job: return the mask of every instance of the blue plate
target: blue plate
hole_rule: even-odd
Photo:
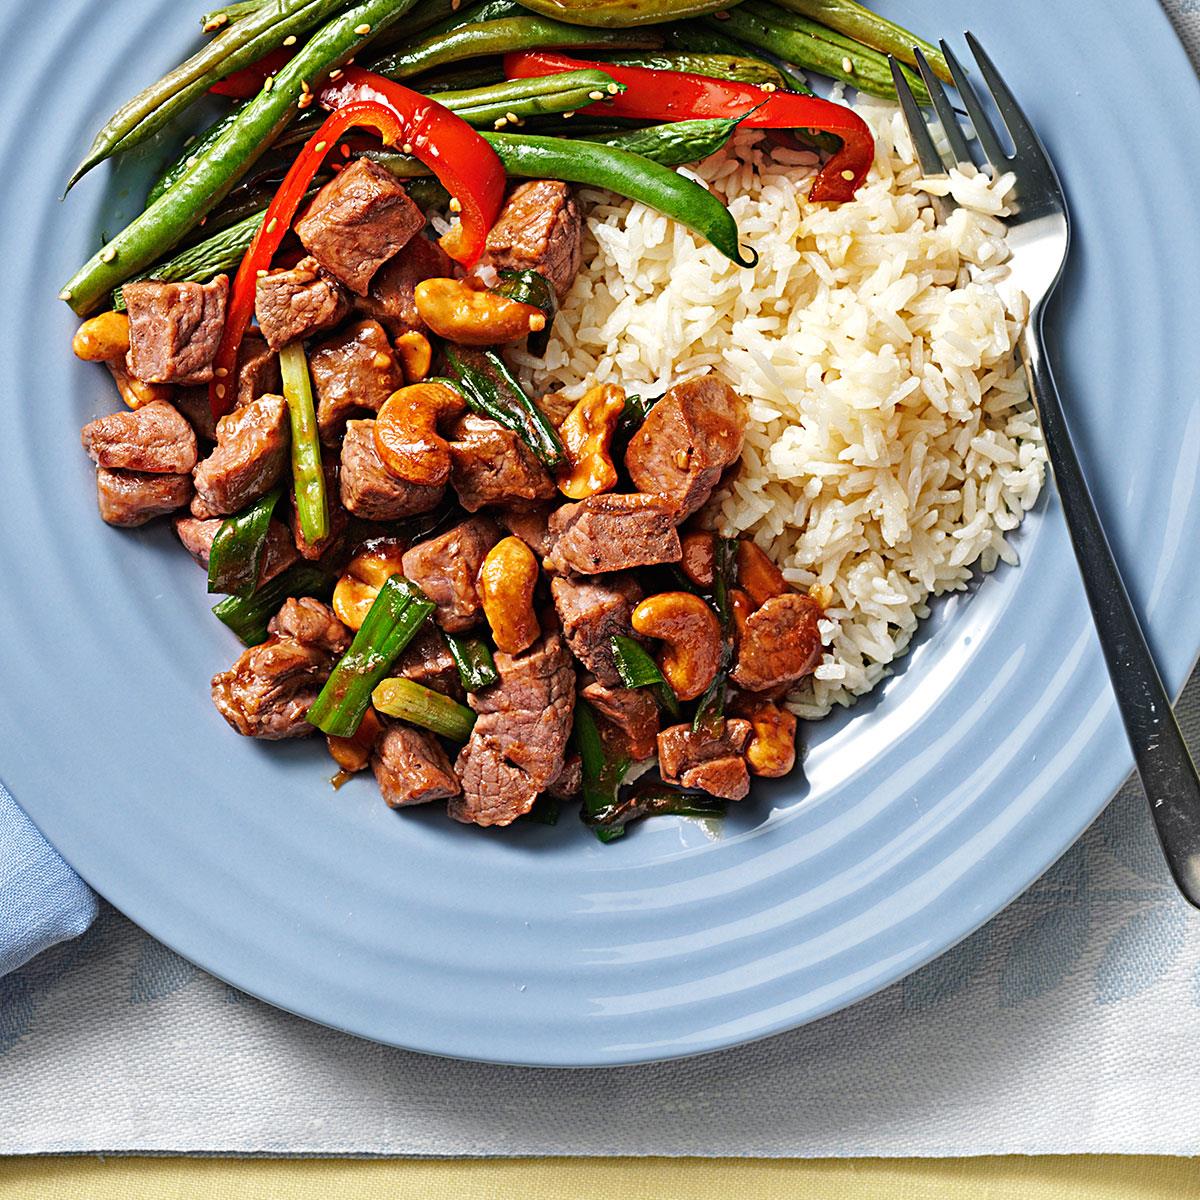
[[[487,832],[451,824],[442,811],[389,812],[368,779],[333,793],[320,744],[262,744],[234,736],[210,704],[207,682],[239,649],[210,613],[202,575],[163,527],[128,533],[106,529],[96,517],[92,468],[78,446],[78,426],[115,405],[109,379],[68,352],[75,321],[55,294],[74,268],[133,212],[165,144],[114,171],[99,169],[60,204],[61,185],[109,110],[188,51],[198,7],[146,0],[36,5],[6,1],[0,20],[7,111],[2,148],[7,202],[0,251],[5,266],[4,401],[0,408],[0,626],[4,631],[0,724],[3,780],[68,860],[108,899],[168,945],[238,987],[309,1018],[391,1044],[472,1059],[565,1066],[620,1064],[703,1052],[784,1030],[854,1002],[946,950],[1029,886],[1093,821],[1131,766],[1056,501],[1050,496],[1017,538],[1023,562],[940,606],[902,670],[856,710],[808,730],[806,780],[763,789],[735,810],[715,839],[696,823],[659,819],[604,847],[574,822]],[[969,23],[1000,64],[1049,145],[1069,190],[1078,235],[1053,330],[1063,390],[1104,517],[1171,688],[1180,689],[1200,645],[1195,566],[1200,515],[1200,343],[1193,321],[1200,238],[1193,175],[1200,158],[1200,92],[1181,48],[1154,0],[1047,6],[1038,0],[966,0],[954,8],[954,31]],[[898,18],[931,33],[928,5],[887,5]]]

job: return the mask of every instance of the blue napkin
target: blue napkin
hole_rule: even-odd
[[[0,784],[0,977],[15,969],[54,944],[78,936],[90,926],[98,911],[95,895],[54,850],[4,787]]]

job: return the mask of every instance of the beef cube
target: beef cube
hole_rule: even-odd
[[[189,515],[176,517],[174,523],[176,533],[184,547],[197,563],[207,571],[213,541],[224,520],[220,517],[201,519]],[[272,520],[269,525],[260,566],[258,585],[266,583],[297,561],[298,556],[289,531],[279,520]]]
[[[315,259],[306,256],[294,268],[271,271],[256,280],[255,301],[256,316],[263,336],[271,349],[277,350],[290,343],[330,328],[341,322],[349,310],[349,301],[344,291],[338,284],[321,273]]]
[[[349,641],[346,631],[327,608],[316,600],[288,600],[271,624],[272,633],[266,642],[243,651],[232,668],[213,677],[211,691],[214,704],[233,729],[245,736],[274,740],[306,736],[316,731],[306,720],[307,713]]]
[[[418,283],[428,278],[445,278],[453,275],[453,262],[439,244],[422,235],[412,238],[394,257],[379,269],[373,278],[367,295],[358,301],[357,308],[381,323],[393,337],[410,330],[425,331],[426,327],[416,308],[415,288]]]
[[[211,443],[216,441],[216,420],[212,412],[207,384],[175,388],[172,402],[188,421],[197,437]]]
[[[287,408],[282,397],[267,395],[223,416],[217,424],[217,443],[212,453],[195,468],[194,476],[198,505],[193,505],[193,515],[204,517],[236,513],[263,495],[279,481],[289,463],[290,429]]]
[[[478,714],[473,734],[493,741],[508,759],[528,774],[539,792],[545,789],[561,772],[572,726],[576,694],[575,667],[560,635],[550,631],[526,651],[513,655],[498,651],[495,656],[498,684],[468,696],[470,707]]]
[[[651,693],[645,688],[633,689],[621,687],[609,687],[598,681],[592,681],[581,689],[580,696],[619,731],[627,744],[630,756],[636,760],[642,760],[655,755],[660,722],[657,703]]]
[[[223,332],[228,285],[228,276],[220,275],[207,284],[192,282],[172,283],[150,280],[126,283],[122,289],[129,319],[130,345],[126,360],[129,373],[143,382],[189,384],[207,382],[212,378],[212,363]]]
[[[391,393],[404,385],[403,375],[385,331],[376,320],[362,320],[347,326],[313,348],[309,358],[309,366],[317,402],[317,422],[322,441],[332,445],[341,438],[348,418],[368,410],[376,413]]]
[[[113,470],[97,467],[97,490],[100,515],[105,522],[111,525],[128,528],[143,525],[154,518],[174,511],[186,505],[192,495],[192,478],[186,474],[154,474],[125,470]]]
[[[577,503],[564,505],[552,514],[548,527],[551,546],[545,560],[546,569],[559,573],[595,574],[678,561],[682,553],[671,504],[659,497],[637,494],[597,494]]]
[[[739,630],[736,662],[730,678],[746,691],[761,692],[792,683],[812,672],[820,660],[822,645],[818,624],[823,610],[815,600],[801,593],[791,592],[765,600],[763,605],[751,614]]]
[[[391,521],[429,511],[439,504],[444,494],[444,487],[409,483],[388,472],[375,447],[373,420],[353,420],[348,422],[341,450],[340,485],[341,502],[349,513],[367,520]]]
[[[170,403],[156,401],[137,409],[121,411],[91,421],[81,430],[81,441],[86,452],[101,467],[153,473],[186,474],[191,472],[197,462],[197,446],[195,434],[185,419]]]
[[[665,782],[704,791],[727,800],[741,800],[749,792],[749,772],[743,755],[751,733],[750,723],[742,718],[728,718],[720,736],[693,730],[690,724],[674,725],[658,734],[658,750],[660,772]]]
[[[561,181],[535,180],[521,184],[512,192],[487,238],[486,247],[492,263],[498,268],[539,271],[553,285],[560,302],[570,288],[580,266],[582,255],[582,218],[569,186]]]
[[[392,669],[391,675],[408,679],[459,700],[465,696],[458,669],[442,634],[434,623],[426,622],[397,660]]]
[[[548,796],[561,801],[568,801],[578,796],[582,788],[582,758],[577,752],[569,752],[565,759],[562,770],[557,777],[548,784],[545,791]]]
[[[370,159],[360,158],[324,185],[295,226],[296,235],[326,271],[358,295],[366,295],[375,272],[425,226],[425,216],[392,175]]]
[[[615,687],[622,683],[616,667],[611,639],[616,635],[633,636],[630,620],[633,609],[642,598],[642,589],[632,577],[625,576],[585,578],[558,576],[551,581],[551,592],[564,635],[573,654],[603,684]]]
[[[448,812],[455,820],[482,825],[507,825],[531,808],[539,793],[561,779],[573,720],[575,697],[575,673],[562,639],[551,632],[519,655],[496,654],[499,683],[468,698],[471,706],[479,715],[467,744],[458,756],[455,769],[463,785],[462,797],[451,801]]]
[[[556,484],[525,442],[515,433],[488,418],[467,412],[455,424],[448,438],[451,458],[451,483],[463,508],[472,513],[488,504],[506,504],[510,506],[554,498],[557,494]]]
[[[548,524],[551,513],[551,506],[543,504],[539,505],[511,507],[499,509],[494,515],[496,520],[510,533],[524,541],[539,560],[548,553],[550,545],[548,530]]]
[[[625,455],[626,468],[637,490],[669,499],[679,522],[699,509],[708,500],[723,471],[740,458],[747,415],[744,400],[719,377],[708,375],[673,386],[651,409],[641,427],[631,439]]]
[[[246,332],[238,351],[237,386],[234,407],[241,407],[266,394],[278,394],[283,390],[278,353],[271,348],[260,333],[252,329]]]
[[[484,557],[500,538],[500,531],[491,520],[475,517],[454,527],[445,533],[411,547],[402,557],[404,575],[422,589],[437,606],[436,621],[446,632],[462,632],[478,622],[482,609],[476,582]]]
[[[461,785],[442,746],[433,735],[400,723],[389,723],[383,734],[376,743],[371,758],[371,766],[382,795],[389,807],[396,808],[453,797],[460,793]]]

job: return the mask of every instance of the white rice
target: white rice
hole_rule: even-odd
[[[831,599],[822,628],[827,650],[813,677],[790,700],[795,712],[812,719],[869,691],[907,647],[933,596],[964,587],[974,571],[1017,561],[1007,537],[1037,498],[1045,473],[1045,452],[1014,349],[1024,313],[1007,312],[994,284],[1004,271],[1004,200],[1013,180],[959,172],[949,181],[922,181],[896,107],[870,100],[857,106],[878,136],[875,167],[855,201],[839,206],[810,205],[805,196],[815,157],[772,147],[749,132],[698,168],[696,176],[730,205],[744,240],[761,254],[755,270],[740,269],[680,225],[647,208],[602,192],[584,192],[588,236],[584,264],[558,320],[544,362],[522,361],[536,388],[579,396],[594,383],[617,382],[631,392],[655,395],[682,379],[715,369],[751,402],[742,473],[714,502],[713,517],[725,533],[750,531],[799,588],[821,585]],[[927,193],[948,190],[961,207],[937,227]]]

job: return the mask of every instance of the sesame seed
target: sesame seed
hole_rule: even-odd
[[[570,119],[575,115],[574,111],[569,111],[562,113],[563,120]]]
[[[771,93],[777,91],[777,85],[771,82],[766,82],[761,85],[761,87],[764,92]]]
[[[215,367],[214,374],[219,378],[223,378],[227,377],[229,373],[228,368],[224,367]]]
[[[595,90],[588,93],[590,99],[598,101],[605,99],[605,94],[599,90]]]
[[[108,244],[101,252],[99,256],[101,260],[106,263],[110,263],[116,259],[117,255],[117,249],[113,246]]]
[[[209,21],[204,26],[204,32],[213,32],[227,24],[229,19],[227,13],[220,13]]]
[[[365,36],[371,32],[371,25],[364,23],[354,28],[354,33],[359,36]]]
[[[842,171],[841,175],[844,180],[851,181],[855,178],[854,172],[848,169]]]
[[[310,92],[311,90],[310,86],[307,80],[301,79],[301,86],[302,92]]]
[[[606,90],[612,95],[618,95],[621,89],[619,85],[614,82],[610,82],[607,86]]]
[[[226,393],[226,385],[222,384],[216,384],[215,391],[218,398],[223,398]]]
[[[59,294],[59,300],[68,301],[72,298],[72,292],[68,289],[63,289]]]
[[[256,271],[256,277],[260,278],[265,277],[268,273],[266,269],[261,268]]]
[[[263,91],[269,91],[272,89],[274,82],[274,76],[268,75],[264,81],[263,87]]]
[[[520,124],[520,119],[514,112],[507,112],[505,115],[508,121],[513,124]]]
[[[457,213],[461,212],[461,204],[457,197],[451,197],[448,206],[450,212]]]
[[[531,332],[538,332],[544,329],[546,324],[546,319],[543,313],[539,312],[530,316],[528,322],[528,326]]]
[[[348,67],[353,65],[355,62],[355,57],[351,56],[344,65]]]
[[[297,40],[296,35],[288,35],[283,41],[283,46],[291,46],[296,44]]]
[[[314,148],[315,152],[320,153],[324,152],[327,148],[328,144],[324,139],[315,144]],[[343,151],[347,151],[347,148],[343,146]]]
[[[494,123],[494,127],[497,131],[503,128],[508,124],[506,117],[499,117]]]
[[[411,143],[406,142],[402,146],[402,152],[407,155],[413,155],[413,147]]]
[[[274,232],[278,224],[277,218],[273,217],[268,223],[266,227],[266,232],[269,234]]]
[[[844,56],[841,64],[843,71],[849,74],[854,72],[854,65],[851,59],[847,56]]]
[[[194,166],[197,160],[196,156],[193,155],[188,157],[185,161],[185,168],[189,169]]]
[[[341,68],[333,70],[328,77],[332,81],[341,78],[344,73]]]
[[[298,109],[303,110],[311,106],[314,101],[314,96],[309,90],[302,94],[297,103]]]

